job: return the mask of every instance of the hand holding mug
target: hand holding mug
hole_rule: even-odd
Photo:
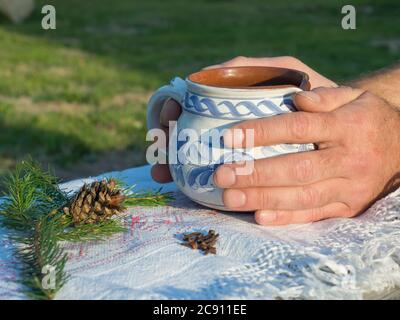
[[[275,225],[310,222],[333,217],[352,217],[363,211],[373,202],[399,186],[400,164],[400,117],[399,112],[382,99],[362,90],[345,87],[337,88],[336,84],[308,67],[293,57],[261,58],[250,58],[238,57],[219,66],[260,65],[286,67],[304,71],[309,74],[312,91],[300,93],[293,99],[300,112],[282,115],[271,118],[252,120],[244,122],[235,128],[255,128],[255,142],[261,145],[281,143],[312,142],[317,144],[318,150],[302,153],[286,155],[255,161],[255,170],[251,176],[234,176],[235,164],[225,164],[217,169],[214,179],[218,186],[225,189],[223,197],[225,205],[234,210],[255,210],[256,222],[266,225]],[[168,121],[176,119],[181,112],[180,105],[170,100],[165,104],[160,118],[162,124],[168,125]],[[163,182],[170,181],[168,166],[158,165],[153,168],[152,174],[155,179]],[[228,145],[231,137],[225,136]]]
[[[335,217],[353,217],[362,212],[373,202],[400,185],[400,113],[382,99],[362,90],[348,87],[318,88],[308,92],[299,92],[294,99],[297,108],[303,111],[262,119],[250,120],[234,126],[235,132],[249,128],[255,129],[255,145],[268,145],[280,143],[304,143],[314,141],[319,150],[256,160],[253,173],[248,176],[235,175],[235,164],[225,164],[217,169],[214,179],[217,185],[224,189],[224,204],[233,210],[240,211],[256,210],[256,222],[265,225],[278,225],[296,223],[305,223]],[[234,147],[241,147],[237,136],[232,144],[232,135],[228,131],[225,137],[225,143]],[[317,112],[322,104],[325,112]],[[245,143],[245,134],[241,142]]]
[[[240,56],[226,62],[205,68],[206,69],[222,67],[251,66],[280,67],[294,69],[307,73],[309,76],[309,81],[312,89],[318,87],[336,87],[337,85],[332,81],[318,73],[294,57],[287,56],[264,58],[249,58]],[[179,103],[172,99],[168,99],[162,108],[160,116],[160,128],[162,128],[168,137],[169,131],[169,121],[176,121],[181,113],[181,107]],[[155,164],[153,167],[151,172],[153,179],[161,183],[173,181],[170,173],[168,164]]]

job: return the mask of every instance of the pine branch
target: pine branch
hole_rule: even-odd
[[[66,282],[68,278],[64,270],[65,265],[67,261],[67,255],[65,255],[57,242],[54,230],[56,227],[55,223],[48,217],[42,217],[35,224],[30,237],[22,236],[16,239],[22,246],[17,255],[22,263],[21,280],[22,284],[26,287],[25,293],[30,297],[35,299],[44,300],[53,299],[55,294]]]
[[[66,283],[68,277],[64,269],[67,260],[67,256],[59,245],[59,241],[78,241],[101,240],[126,230],[122,222],[116,219],[110,219],[93,224],[74,225],[71,216],[65,214],[62,209],[73,199],[74,195],[70,196],[59,188],[59,181],[52,172],[42,170],[38,164],[32,161],[22,161],[16,168],[5,180],[6,196],[4,200],[0,205],[0,224],[16,232],[12,237],[17,243],[18,248],[16,254],[21,263],[21,282],[26,289],[25,291],[28,296],[35,299],[52,299],[60,288]],[[161,193],[161,189],[155,192],[150,191],[144,192],[134,192],[132,187],[122,187],[122,182],[118,182],[125,198],[122,206],[147,206],[164,205],[173,198],[171,193]]]
[[[6,179],[5,183],[7,191],[6,197],[0,208],[1,222],[4,226],[17,232],[12,238],[18,243],[17,256],[21,262],[21,282],[25,286],[27,295],[39,299],[50,299],[64,285],[66,278],[64,267],[67,259],[58,244],[54,232],[57,228],[57,220],[52,219],[60,206],[67,201],[67,195],[59,189],[57,179],[50,173],[41,170],[38,164],[30,161],[22,161]],[[48,286],[43,286],[47,278],[55,281]]]

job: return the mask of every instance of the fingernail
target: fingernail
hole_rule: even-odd
[[[277,218],[277,214],[275,212],[267,211],[265,212],[260,212],[260,219],[261,224],[266,224],[274,222]]]
[[[234,129],[228,129],[224,135],[223,140],[225,145],[229,147],[241,147],[244,139],[244,134],[242,129],[238,129],[236,128]]]
[[[320,96],[316,93],[312,91],[303,91],[296,94],[300,96],[301,96],[313,102],[313,103],[317,103],[321,101],[321,100]]]
[[[236,177],[235,173],[233,169],[227,166],[222,166],[217,169],[216,174],[216,181],[215,181],[218,186],[224,188],[232,186],[235,182],[236,181]]]
[[[224,204],[229,207],[231,208],[235,208],[244,206],[246,202],[246,197],[245,193],[239,190],[228,190],[226,195]]]

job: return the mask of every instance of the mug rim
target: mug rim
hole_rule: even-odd
[[[193,73],[186,77],[186,82],[191,86],[198,86],[204,88],[214,88],[222,90],[237,91],[247,91],[251,92],[276,90],[283,89],[291,89],[310,90],[310,84],[308,74],[302,71],[288,68],[264,66],[236,66],[234,67],[223,67],[201,70]],[[236,81],[244,81],[243,85],[236,85]],[[274,81],[278,81],[278,84],[267,84]],[[228,82],[233,80],[233,84],[227,84]],[[218,75],[219,79],[215,79]],[[284,83],[286,81],[291,83]],[[238,74],[240,79],[238,80]]]

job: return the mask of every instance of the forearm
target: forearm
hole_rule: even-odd
[[[376,95],[384,99],[394,106],[400,110],[400,64],[399,64],[380,70],[376,71],[361,78],[353,81],[347,84],[350,86],[367,90]]]

